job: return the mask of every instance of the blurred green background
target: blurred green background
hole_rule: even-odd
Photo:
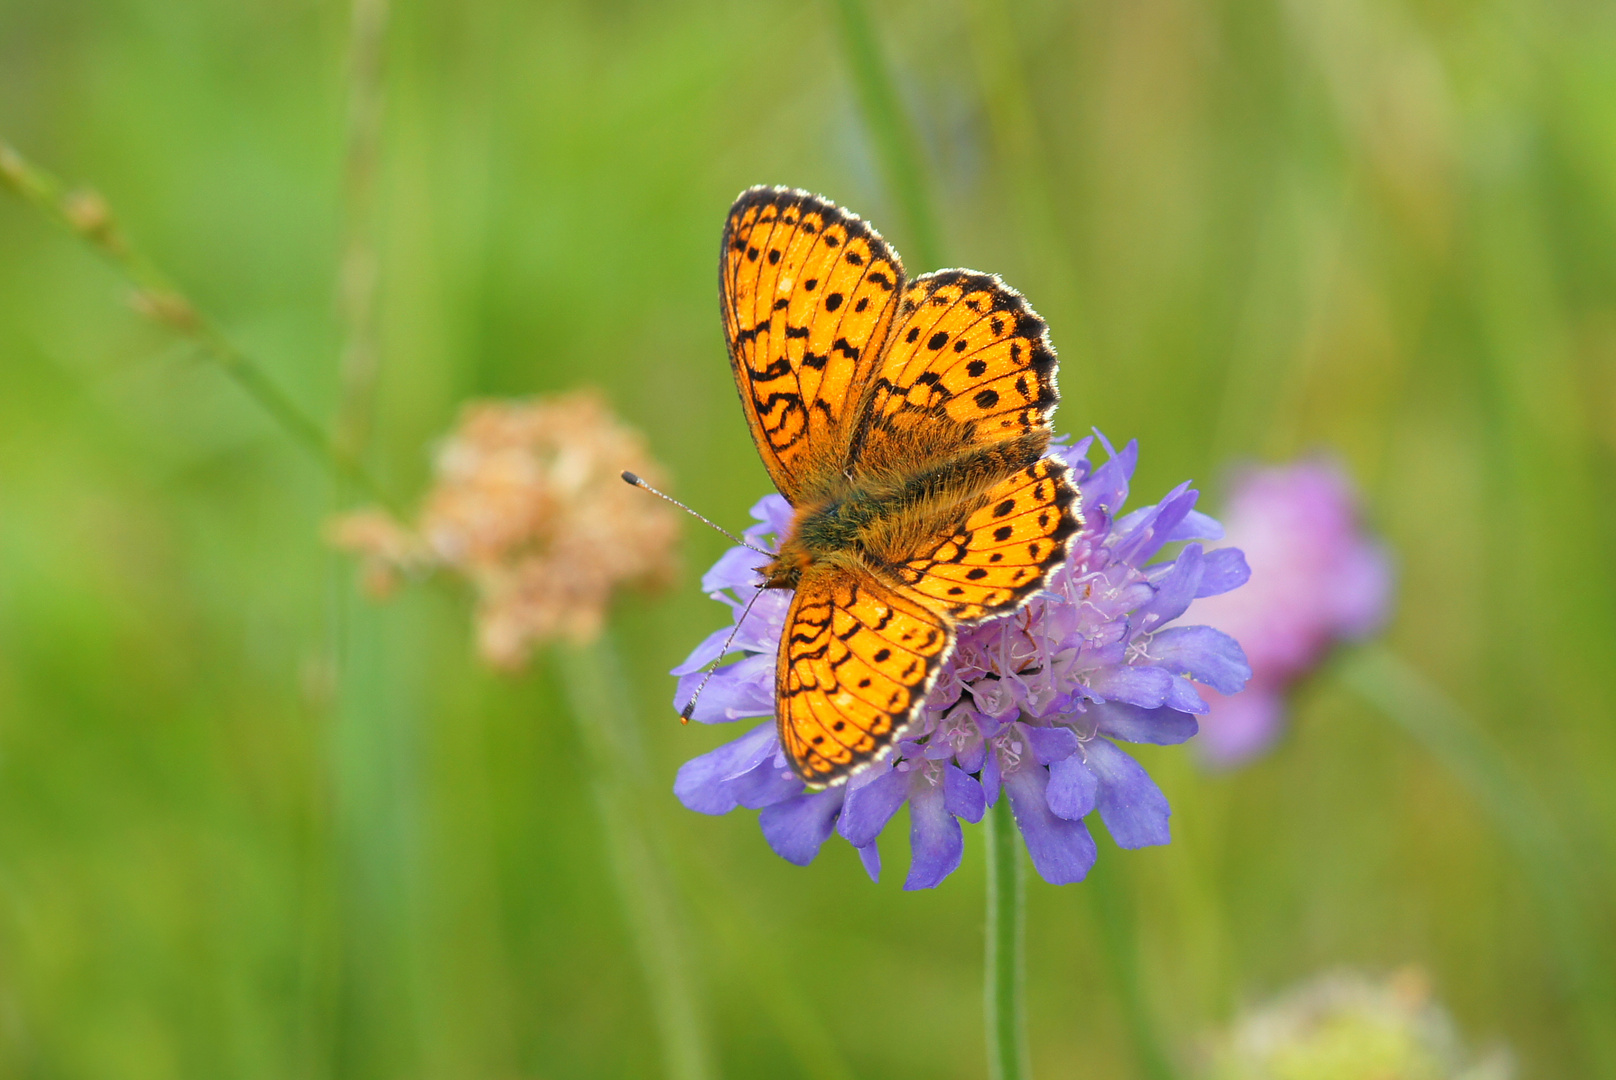
[[[118,275],[18,200],[0,197],[0,1075],[23,1077],[618,1077],[660,1072],[648,1008],[551,654],[518,679],[487,674],[472,658],[467,597],[455,588],[415,589],[380,607],[358,597],[349,563],[322,548],[320,525],[341,504],[328,477],[212,365],[128,308]],[[1372,520],[1398,551],[1401,591],[1390,647],[1463,706],[1544,800],[1570,846],[1589,926],[1576,947],[1600,971],[1616,959],[1616,657],[1616,7],[1591,0],[1147,0],[1065,3],[881,4],[874,27],[921,140],[947,262],[1001,272],[1047,316],[1063,360],[1060,428],[1142,440],[1139,499],[1194,476],[1214,509],[1228,462],[1332,449],[1364,486]],[[728,201],[758,181],[814,188],[868,216],[906,253],[906,217],[882,177],[829,3],[395,1],[383,39],[385,100],[372,201],[344,199],[351,9],[343,0],[0,0],[0,136],[65,178],[102,191],[130,232],[305,409],[332,416],[344,333],[335,298],[342,237],[357,227],[377,241],[380,376],[369,467],[409,500],[426,479],[430,447],[466,398],[601,386],[670,468],[676,493],[731,526],[768,487],[735,402],[717,320],[714,263]],[[1029,978],[1035,1071],[1044,1077],[1144,1077],[1116,973],[1133,969],[1163,1039],[1181,1056],[1244,1003],[1324,968],[1423,966],[1467,1034],[1512,1043],[1528,1078],[1598,1076],[1526,866],[1499,834],[1499,814],[1327,669],[1299,693],[1291,736],[1255,767],[1209,778],[1181,748],[1141,752],[1175,806],[1172,846],[1124,853],[1103,839],[1097,869],[1137,930],[1108,951],[1090,884],[1029,890]],[[970,831],[963,869],[935,892],[902,893],[903,843],[887,844],[888,880],[873,886],[839,839],[806,871],[770,854],[749,812],[704,819],[662,794],[653,807],[690,910],[699,1009],[724,1077],[980,1077],[982,837]],[[725,540],[691,528],[676,591],[623,602],[613,627],[660,792],[679,762],[733,735],[674,722],[668,669],[724,617],[696,583]]]

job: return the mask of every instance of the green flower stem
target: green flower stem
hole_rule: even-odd
[[[590,762],[590,776],[611,866],[642,969],[669,1080],[707,1080],[714,1076],[703,1024],[696,1011],[692,969],[688,957],[683,923],[667,871],[656,853],[644,811],[646,765],[634,720],[625,698],[626,681],[619,658],[608,637],[590,643],[559,646],[558,658],[571,708]]]
[[[988,813],[986,833],[987,867],[985,991],[984,995],[989,1080],[1028,1080],[1030,1073],[1025,1002],[1025,869],[1009,798],[1004,792]]]
[[[351,457],[340,452],[321,427],[284,394],[260,367],[232,343],[158,267],[128,241],[102,198],[88,191],[68,191],[57,179],[28,161],[5,141],[0,140],[0,184],[51,220],[79,237],[134,286],[136,310],[190,340],[201,352],[219,366],[292,437],[333,474],[382,504],[393,506],[379,488]]]
[[[909,234],[904,246],[918,265],[928,269],[943,266],[938,223],[924,169],[919,140],[901,104],[891,73],[885,62],[865,0],[834,0],[845,54],[863,115],[887,182],[905,216]]]
[[[1590,930],[1573,855],[1553,816],[1531,784],[1464,709],[1419,672],[1382,645],[1367,645],[1346,653],[1336,665],[1337,678],[1423,746],[1455,775],[1489,816],[1518,861],[1539,909],[1541,922],[1559,969],[1565,1000],[1579,1027],[1593,1076],[1616,1078],[1616,1028],[1609,1020],[1616,1012],[1616,991],[1609,968],[1589,951],[1598,938]]]

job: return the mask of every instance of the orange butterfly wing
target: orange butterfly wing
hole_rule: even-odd
[[[777,725],[781,743],[798,774],[815,785],[838,782],[875,758],[901,735],[920,708],[939,668],[952,651],[956,627],[1019,608],[1046,580],[1049,573],[1067,557],[1070,537],[1080,528],[1079,494],[1064,463],[1044,457],[997,484],[973,503],[961,527],[930,550],[896,567],[897,581],[883,580],[890,572],[822,566],[810,569],[800,581],[785,620],[776,672]]]
[[[812,494],[816,478],[839,473],[851,443],[852,416],[895,314],[905,275],[900,260],[876,231],[858,217],[804,191],[757,186],[743,193],[732,207],[724,230],[720,269],[721,308],[733,373],[755,443],[778,490],[795,505]]]
[[[902,438],[918,426],[945,421],[958,427],[959,448],[1008,440],[1047,431],[1058,399],[1055,353],[1042,320],[1020,294],[994,276],[966,270],[943,270],[918,277],[904,289],[897,320],[874,372],[865,424],[866,443],[886,432]]]
[[[985,490],[961,491],[961,504],[943,511],[932,510],[937,528],[919,550],[890,555],[897,581],[953,622],[972,622],[1013,609],[1043,585],[1050,571],[1065,559],[1069,538],[1081,525],[1078,493],[1063,462],[1042,457],[1058,397],[1055,354],[1045,324],[1022,296],[995,276],[964,270],[945,270],[921,276],[906,286],[886,348],[872,375],[868,410],[860,435],[861,459],[883,464],[901,459],[915,444],[930,444],[940,431],[954,453],[1005,454],[1002,479]]]
[[[1042,458],[1056,401],[1055,356],[1043,322],[1020,295],[993,276],[960,270],[939,271],[907,283],[898,254],[860,218],[801,190],[758,187],[737,198],[725,227],[720,267],[721,305],[733,373],[754,440],[777,488],[798,507],[866,474],[910,475],[982,452],[969,479],[967,470],[926,502],[897,510],[915,541],[873,567],[856,556],[816,562],[803,572],[787,615],[776,668],[777,723],[781,742],[798,775],[815,785],[837,783],[882,753],[912,719],[953,646],[955,626],[1014,609],[1041,587],[1081,522],[1077,492],[1063,463]]]
[[[786,618],[777,665],[777,721],[780,740],[798,774],[812,784],[830,784],[844,778],[888,747],[919,706],[952,648],[953,635],[946,619],[901,590],[886,586],[869,573],[839,567],[821,566],[810,569],[801,579]]]
[[[1067,558],[1070,537],[1081,528],[1080,496],[1066,464],[1046,456],[996,484],[974,502],[962,526],[930,550],[897,566],[896,574],[917,599],[955,622],[970,623],[1017,608],[1046,583],[1048,575]]]

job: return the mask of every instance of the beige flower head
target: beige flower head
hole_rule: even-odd
[[[658,586],[673,579],[677,517],[668,505],[623,483],[619,473],[628,469],[656,481],[660,471],[649,458],[642,436],[616,419],[597,394],[585,391],[548,399],[474,402],[463,408],[459,424],[439,448],[435,464],[436,483],[427,496],[414,529],[403,527],[380,510],[364,510],[335,519],[328,533],[334,545],[364,557],[366,584],[379,595],[391,591],[401,573],[414,575],[442,567],[470,580],[478,595],[477,628],[480,654],[494,667],[520,668],[535,646],[561,636],[586,641],[599,634],[613,590],[622,585]]]

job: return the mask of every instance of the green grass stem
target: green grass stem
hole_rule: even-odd
[[[943,266],[938,220],[923,162],[920,141],[902,105],[868,9],[863,0],[834,0],[845,56],[866,125],[887,183],[905,218],[908,234],[904,248],[921,268],[928,270]]]
[[[53,222],[75,234],[134,286],[133,304],[140,313],[186,338],[239,385],[278,425],[336,477],[363,492],[368,497],[393,508],[393,504],[353,458],[341,452],[318,423],[292,401],[254,360],[240,350],[121,230],[110,208],[100,196],[88,190],[68,190],[53,176],[27,160],[9,144],[0,139],[0,187],[9,190]]]
[[[341,387],[332,441],[344,459],[361,462],[372,424],[375,386],[380,362],[377,321],[379,262],[376,239],[377,184],[381,161],[381,137],[385,103],[384,82],[386,33],[390,12],[390,0],[353,0],[347,61],[349,92],[343,175],[343,242],[337,289],[337,307],[346,331],[339,370]]]
[[[625,698],[626,674],[610,638],[603,636],[593,643],[562,645],[557,651],[568,700],[589,758],[591,780],[609,860],[644,977],[667,1076],[672,1080],[708,1080],[715,1076],[703,1021],[698,1012],[695,984],[680,906],[667,871],[656,852],[644,811],[646,763],[633,716]]]

